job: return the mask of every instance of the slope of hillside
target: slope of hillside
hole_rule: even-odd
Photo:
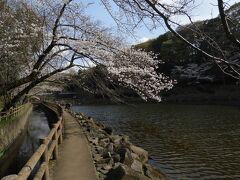
[[[223,73],[218,66],[198,52],[192,49],[183,42],[176,38],[170,31],[158,37],[137,45],[134,47],[143,49],[147,51],[152,51],[160,55],[157,57],[166,63],[162,64],[159,64],[159,72],[163,72],[178,82],[173,89],[165,94],[165,100],[176,102],[194,102],[203,103],[210,102],[212,103],[217,102],[235,104],[240,102],[240,89],[239,82]],[[228,60],[240,61],[240,52],[226,37],[222,26],[220,17],[217,18],[201,21],[186,25],[177,29],[178,33],[182,35],[188,40],[207,52],[211,54],[219,56],[220,51],[215,47],[220,46]],[[237,3],[229,8],[226,13],[231,20],[230,23],[231,30],[236,37],[240,39],[240,3]],[[212,46],[207,43],[204,38],[208,36],[217,43]],[[202,37],[198,34],[188,29],[199,29],[204,33],[205,37]]]
[[[231,83],[236,81],[222,74],[218,67],[200,53],[192,49],[182,41],[176,38],[171,32],[168,32],[162,35],[161,35],[155,39],[150,40],[146,42],[136,45],[137,49],[138,47],[147,51],[152,51],[159,54],[159,58],[165,62],[164,64],[160,64],[159,71],[163,72],[169,76],[173,78],[177,79],[180,84],[186,82],[187,84],[196,83],[206,82],[211,83],[222,83],[227,81],[227,82]],[[206,42],[206,37],[210,37],[222,50],[229,60],[229,58],[239,59],[240,54],[238,51],[226,37],[221,22],[220,17],[217,18],[201,21],[196,22],[193,24],[186,25],[177,29],[178,33],[182,35],[188,40],[196,45],[200,48],[211,54],[219,55],[220,52],[216,45],[211,45]],[[240,38],[240,2],[230,7],[226,12],[229,17],[231,17],[231,21],[230,26],[232,31],[236,37]],[[197,33],[195,33],[188,29],[200,29],[204,36],[204,37]]]

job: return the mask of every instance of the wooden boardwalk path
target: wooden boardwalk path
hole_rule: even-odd
[[[76,120],[69,113],[64,111],[63,116],[65,123],[65,134],[63,143],[59,147],[59,158],[56,163],[52,169],[50,174],[52,174],[51,179],[58,180],[98,180],[93,162],[87,140],[81,128]]]

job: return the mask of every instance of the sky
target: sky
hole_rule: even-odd
[[[77,0],[80,2],[85,3],[83,4],[91,3],[88,8],[86,12],[89,15],[95,19],[101,21],[104,26],[110,27],[114,28],[117,25],[104,8],[102,4],[101,6],[100,0]],[[194,21],[200,20],[204,20],[209,19],[218,15],[217,0],[195,0],[195,4],[198,5],[196,9],[195,10],[191,12]],[[133,44],[146,41],[150,39],[155,38],[164,33],[168,30],[160,26],[156,29],[150,30],[143,26],[141,26],[134,32],[135,36],[136,37],[129,36],[127,37],[127,41],[131,44]],[[228,1],[223,1],[231,5],[235,3],[240,1],[240,0],[226,0]],[[177,17],[177,20],[181,22],[182,24],[186,24],[186,19],[182,17]],[[166,1],[171,1],[169,0],[163,0]]]

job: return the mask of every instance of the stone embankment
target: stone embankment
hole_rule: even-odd
[[[98,122],[96,122],[90,117],[88,117],[81,113],[77,113],[71,112],[72,114],[77,120],[81,126],[89,142],[91,149],[92,155],[97,173],[98,173],[99,179],[112,180],[119,180],[126,179],[124,180],[133,179],[139,180],[150,179],[159,179],[161,180],[166,179],[164,175],[157,170],[155,168],[148,164],[148,152],[145,150],[132,144],[127,136],[123,135],[112,135],[112,129]]]

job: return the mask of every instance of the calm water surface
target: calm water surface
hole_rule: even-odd
[[[74,106],[73,110],[77,112],[82,112],[108,125],[112,126],[116,133],[120,133],[128,135],[131,141],[149,151],[150,154],[153,159],[151,162],[158,168],[165,173],[168,179],[240,179],[240,144],[239,140],[240,134],[240,107],[199,105],[181,105],[159,104],[143,104],[134,106],[120,105],[79,106]]]
[[[36,151],[40,144],[39,139],[47,136],[50,130],[46,116],[44,112],[39,110],[35,109],[29,118],[29,123],[27,129],[27,131],[22,144],[18,152],[17,156],[15,160],[12,164],[9,171],[13,174],[17,174],[25,164],[31,157],[34,152]],[[28,178],[32,180],[32,177]]]

